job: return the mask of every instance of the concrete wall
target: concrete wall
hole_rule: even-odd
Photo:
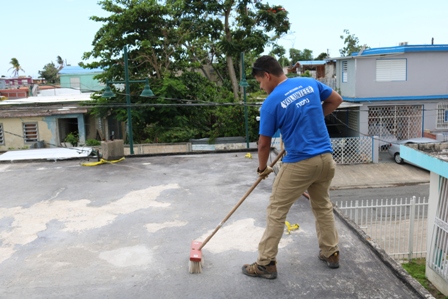
[[[149,154],[172,153],[183,153],[197,151],[205,151],[226,150],[243,149],[247,148],[247,143],[229,143],[207,144],[193,144],[188,142],[186,143],[176,143],[170,144],[166,143],[150,144],[134,144],[133,148],[135,155]],[[124,147],[124,155],[130,155],[130,149],[127,143]],[[256,143],[250,143],[250,148],[256,148]]]
[[[28,97],[29,89],[30,88],[24,88],[20,89],[4,89],[0,90],[0,95],[7,97],[9,99],[26,98]]]
[[[429,253],[431,248],[433,240],[432,238],[434,229],[434,220],[436,216],[437,208],[439,201],[439,188],[440,176],[434,172],[430,172],[429,201],[428,211],[427,232],[427,241],[426,247]],[[427,266],[425,274],[430,282],[441,292],[448,297],[448,285],[446,281],[440,277],[441,276]]]
[[[160,144],[133,144],[134,155],[148,154],[169,153],[178,153],[191,152],[192,148],[191,143],[181,143],[167,144],[162,143]],[[129,145],[124,145],[124,155],[130,155],[130,149]]]
[[[355,97],[356,95],[356,61],[353,59],[349,59],[345,60],[339,60],[336,65],[336,71],[337,85],[339,89],[342,96],[349,97]],[[342,61],[347,61],[347,82],[342,82],[343,75],[342,74]]]
[[[113,160],[117,160],[124,157],[124,145],[123,140],[114,140],[112,141],[102,141],[101,144],[101,150],[102,158],[109,161]]]

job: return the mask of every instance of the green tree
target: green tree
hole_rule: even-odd
[[[59,67],[58,69],[52,61],[44,66],[42,71],[38,71],[40,77],[44,78],[46,81],[51,83],[54,84],[59,82],[58,71],[59,73]]]
[[[305,49],[302,51],[297,49],[291,48],[289,51],[290,61],[291,59],[291,65],[294,65],[299,61],[313,60],[312,51],[313,50]]]
[[[274,44],[272,49],[269,55],[276,57],[277,60],[279,61],[280,65],[284,67],[289,65],[289,61],[285,56],[286,51],[284,47],[276,44]]]
[[[324,59],[328,58],[328,54],[326,52],[322,52],[322,53],[318,55],[315,59],[316,60],[326,60]]]
[[[26,72],[25,71],[21,66],[17,58],[12,58],[10,62],[10,64],[13,66],[7,71],[12,70],[13,77],[17,77],[18,76],[20,71]]]
[[[231,87],[235,98],[238,98],[239,87],[237,75],[239,72],[239,58],[241,52],[253,52],[258,55],[264,52],[266,45],[275,41],[282,35],[288,32],[290,28],[290,24],[287,16],[288,12],[281,5],[274,5],[264,4],[256,0],[231,0],[207,1],[185,0],[183,10],[182,17],[183,23],[192,28],[199,28],[190,36],[195,37],[202,36],[204,29],[209,38],[207,43],[209,48],[213,49],[213,53],[217,56],[218,62],[225,62],[227,79],[231,81]]]
[[[339,51],[342,57],[343,56],[350,56],[353,52],[358,52],[362,49],[366,49],[370,47],[366,46],[367,45],[361,46],[359,43],[359,39],[354,34],[350,34],[349,30],[348,29],[344,29],[344,31],[343,31],[345,35],[346,36],[342,35],[340,37],[344,42],[345,46],[341,49]]]
[[[265,5],[252,0],[232,0],[210,1],[178,0],[168,1],[100,0],[99,5],[110,14],[106,17],[91,16],[91,20],[103,23],[92,43],[93,49],[83,54],[83,60],[95,60],[82,65],[88,68],[100,67],[106,71],[96,77],[100,80],[122,81],[124,73],[123,47],[127,45],[130,79],[150,78],[151,88],[158,97],[148,99],[136,97],[141,91],[143,84],[131,84],[131,105],[139,105],[139,109],[132,109],[134,137],[139,140],[151,140],[158,142],[190,137],[207,137],[215,135],[219,126],[214,125],[221,119],[216,108],[196,105],[212,102],[217,104],[234,101],[239,89],[237,77],[240,53],[248,51],[247,60],[265,51],[263,47],[290,29],[287,13],[282,7]],[[118,91],[115,98],[108,100],[95,96],[97,105],[93,112],[99,115],[114,115],[118,120],[126,121],[126,109],[115,107],[126,102],[122,91]],[[212,72],[223,83],[218,85],[208,79]],[[206,75],[200,77],[197,70]],[[108,102],[114,102],[114,109]],[[220,109],[229,113],[230,109]]]

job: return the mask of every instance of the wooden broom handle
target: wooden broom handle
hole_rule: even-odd
[[[243,196],[238,202],[226,216],[218,225],[214,230],[202,243],[198,250],[201,250],[215,234],[232,215],[244,201],[257,186],[261,181],[262,179],[260,176],[251,187],[246,192]],[[277,163],[284,154],[285,150],[283,148],[274,160],[269,166],[272,167]]]

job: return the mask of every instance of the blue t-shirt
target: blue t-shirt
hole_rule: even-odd
[[[316,80],[309,78],[299,77],[297,78],[289,78],[275,88],[263,103],[260,112],[260,125],[259,134],[265,136],[272,137],[278,129],[280,130],[287,154],[282,161],[286,163],[292,163],[307,159],[320,154],[333,152],[324,117],[322,106],[322,102],[330,96],[332,89]]]

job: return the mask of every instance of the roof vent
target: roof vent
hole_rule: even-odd
[[[400,41],[399,46],[403,46],[408,45],[408,42],[401,42]]]

